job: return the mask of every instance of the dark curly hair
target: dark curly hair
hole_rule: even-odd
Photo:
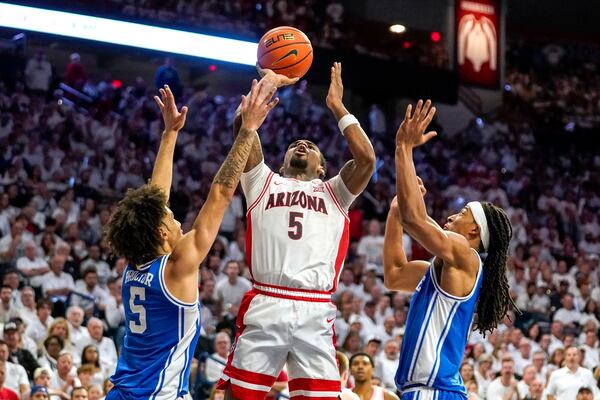
[[[108,224],[107,234],[108,242],[115,254],[120,257],[124,257],[131,265],[140,265],[150,261],[158,256],[157,249],[161,243],[158,229],[167,212],[165,208],[167,201],[166,195],[159,187],[148,184],[136,189],[129,189],[124,197],[118,204]]]
[[[488,252],[483,263],[483,280],[477,305],[477,321],[475,326],[484,336],[487,331],[492,331],[508,313],[512,309],[518,310],[510,295],[506,268],[509,244],[512,236],[512,227],[509,219],[504,210],[488,202],[481,202],[488,225],[490,235]]]

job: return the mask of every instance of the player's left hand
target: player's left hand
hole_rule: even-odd
[[[173,131],[177,132],[183,128],[186,118],[188,110],[187,106],[182,106],[181,112],[177,110],[177,106],[173,94],[168,85],[165,85],[164,88],[159,89],[162,99],[162,100],[157,96],[153,96],[162,114],[165,125],[165,132]]]
[[[342,104],[343,92],[343,85],[341,75],[342,70],[342,66],[340,62],[335,62],[331,68],[331,81],[328,93],[326,98],[326,102],[327,106],[331,109]]]
[[[398,146],[403,145],[411,147],[417,147],[427,142],[438,134],[437,132],[431,131],[424,134],[425,130],[432,120],[437,108],[431,106],[431,101],[427,100],[424,104],[422,100],[419,100],[415,108],[414,113],[412,113],[413,107],[409,104],[406,110],[405,117],[398,130],[396,136],[396,145]]]

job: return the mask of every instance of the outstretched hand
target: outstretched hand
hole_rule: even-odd
[[[258,84],[256,80],[253,80],[251,90],[248,96],[242,96],[241,107],[242,123],[241,127],[245,129],[256,130],[261,126],[269,112],[271,110],[276,106],[280,99],[276,98],[272,99],[277,87],[269,82],[262,81]]]
[[[173,131],[177,132],[183,128],[186,118],[188,110],[187,106],[181,107],[181,112],[177,110],[177,106],[173,94],[168,85],[165,85],[164,88],[159,89],[162,99],[157,96],[153,96],[162,114],[165,125],[165,131]]]
[[[436,107],[431,107],[431,101],[427,100],[423,105],[423,100],[419,100],[415,108],[414,113],[412,113],[412,105],[408,105],[405,116],[396,134],[396,145],[406,145],[412,147],[417,147],[427,142],[438,134],[434,131],[430,131],[425,134],[424,133],[427,127],[431,122],[436,111]]]
[[[258,73],[261,78],[261,83],[266,81],[276,86],[276,88],[280,88],[280,87],[292,85],[298,82],[300,78],[299,77],[291,78],[287,76],[282,74],[278,74],[273,71],[269,69],[263,68],[262,69],[257,62],[256,67]]]
[[[327,106],[331,109],[342,104],[343,94],[343,85],[341,75],[342,70],[342,66],[340,62],[335,62],[331,68],[331,73],[329,90],[326,98],[326,102]]]

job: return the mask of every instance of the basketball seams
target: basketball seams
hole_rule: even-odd
[[[307,58],[312,55],[312,49],[307,55],[300,60],[294,63],[284,67],[274,68],[272,68],[273,71],[282,70],[295,66],[303,62]]]
[[[294,45],[298,45],[307,44],[311,47],[311,51],[312,51],[312,47],[310,42],[295,42],[291,43],[283,44],[281,46],[271,49],[263,53],[259,60],[261,59],[268,54],[281,48],[290,46]]]

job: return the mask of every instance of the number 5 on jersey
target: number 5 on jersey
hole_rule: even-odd
[[[129,328],[132,333],[141,334],[145,332],[147,327],[146,322],[146,311],[143,305],[134,303],[137,296],[140,301],[145,301],[145,288],[132,286],[130,288],[130,293],[129,306],[132,313],[138,316],[139,323],[133,320],[129,321]]]
[[[303,227],[301,221],[303,217],[303,212],[289,212],[289,226],[288,235],[290,239],[297,240],[301,239],[303,232]]]

